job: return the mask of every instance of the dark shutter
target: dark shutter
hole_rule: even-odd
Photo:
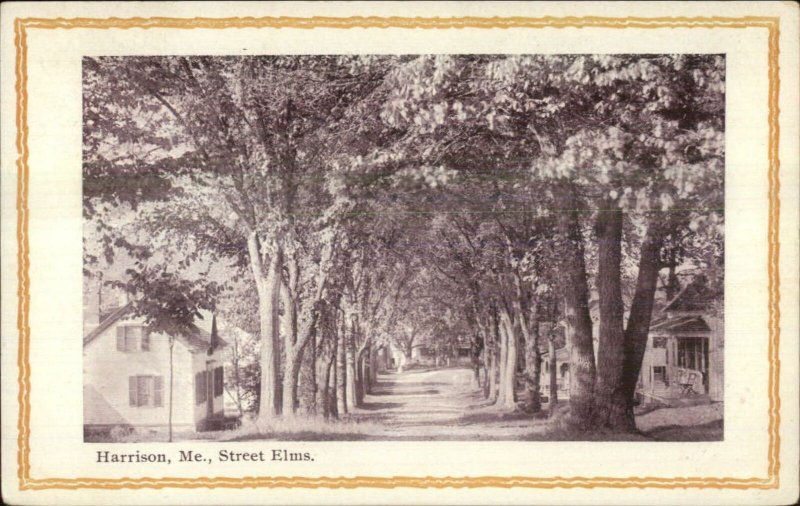
[[[125,328],[119,325],[116,329],[116,345],[117,351],[126,352],[125,343]]]
[[[137,391],[138,403],[139,406],[147,406],[151,404],[152,377],[146,376],[138,376],[137,379],[138,387]]]
[[[157,407],[163,406],[163,376],[153,376],[153,405]]]
[[[129,376],[129,406],[137,406],[137,376]]]
[[[224,385],[224,380],[223,367],[220,366],[214,369],[214,396],[217,397],[223,395]]]
[[[207,383],[206,385],[207,377],[206,372],[202,371],[195,375],[196,394],[196,404],[201,404],[205,402],[207,398]]]
[[[142,328],[141,333],[141,351],[150,351],[150,335],[147,329],[146,328]]]

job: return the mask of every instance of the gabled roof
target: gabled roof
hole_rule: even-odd
[[[84,347],[87,345],[111,326],[126,315],[132,310],[132,304],[128,303],[114,310],[100,322],[98,326],[84,336],[83,343]]]
[[[653,322],[650,329],[652,331],[685,332],[705,332],[711,330],[705,320],[699,316],[685,315],[687,316],[679,316],[669,317]]]
[[[707,309],[712,301],[716,298],[716,294],[707,285],[705,277],[699,276],[681,290],[664,308],[662,312],[692,312],[703,311]]]
[[[175,334],[175,339],[183,344],[190,352],[195,353],[204,352],[208,351],[211,337],[209,332],[199,327],[195,324],[191,324],[189,328],[188,332]],[[83,341],[83,346],[86,346],[109,328],[115,323],[131,313],[133,309],[133,305],[130,303],[114,310],[94,329],[85,335]],[[223,339],[218,337],[218,349],[228,345]]]
[[[569,355],[567,346],[565,346],[556,349],[555,355],[557,360],[569,360]],[[549,350],[545,350],[540,353],[540,357],[549,356]]]

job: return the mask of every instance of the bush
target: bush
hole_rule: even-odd
[[[134,431],[133,427],[128,426],[116,425],[109,431],[109,436],[112,441],[118,442],[125,439],[132,434]]]

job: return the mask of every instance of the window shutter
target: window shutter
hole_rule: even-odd
[[[163,376],[153,376],[153,400],[154,398],[153,405],[159,407],[163,406]]]
[[[196,404],[201,404],[205,402],[207,397],[207,383],[206,385],[207,378],[206,372],[202,371],[195,375],[196,392]]]
[[[136,351],[135,348],[135,342],[129,326],[125,326],[121,328],[123,328],[124,340],[124,347],[126,352],[132,352]]]
[[[116,345],[117,351],[126,352],[125,343],[125,328],[119,325],[116,329]]]
[[[138,376],[137,378],[138,382],[137,399],[139,406],[145,406],[150,405],[151,402],[150,393],[152,385],[152,377],[146,376]]]
[[[137,376],[129,376],[129,406],[137,406]]]
[[[141,333],[141,351],[150,351],[150,336],[149,332],[146,328],[142,328]]]
[[[214,369],[214,396],[217,397],[223,395],[224,385],[224,380],[223,367],[220,366]]]
[[[200,394],[199,377],[199,373],[195,373],[195,400],[196,404],[200,404]]]

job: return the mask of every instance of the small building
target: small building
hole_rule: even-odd
[[[415,344],[412,348],[410,363],[428,366],[432,366],[436,364],[436,356],[437,356],[435,347],[427,344]]]
[[[562,400],[569,398],[570,378],[570,356],[568,347],[564,346],[556,350],[556,377],[558,398]],[[550,392],[550,377],[551,375],[549,351],[540,352],[542,361],[540,369],[540,391],[543,396],[549,396]]]
[[[88,326],[83,341],[83,364],[84,426],[85,434],[106,430],[114,427],[164,429],[171,423],[174,430],[204,430],[213,426],[214,421],[222,418],[224,410],[224,388],[223,349],[227,344],[217,335],[215,318],[208,314],[183,333],[171,335],[149,331],[142,318],[134,316],[132,304],[128,303],[102,316],[98,324]]]
[[[700,276],[689,284],[674,297],[653,320],[641,369],[637,391],[644,402],[655,401],[670,403],[686,399],[722,401],[724,392],[724,330],[722,318],[714,314],[713,306],[717,303],[717,296],[707,286],[704,278]]]
[[[724,329],[722,317],[715,315],[714,307],[719,301],[719,297],[707,287],[704,277],[698,276],[659,311],[654,312],[636,391],[637,396],[641,402],[660,402],[666,404],[693,403],[724,400]],[[569,349],[563,336],[563,326],[558,326],[553,329],[546,323],[540,329],[541,335],[547,336],[549,332],[562,333],[557,336],[556,364],[559,400],[569,399]],[[540,381],[540,392],[547,397],[549,392],[550,370],[546,339],[542,339],[540,351],[542,361]],[[594,334],[594,350],[596,361],[599,342],[597,338],[597,322],[595,322]]]
[[[564,324],[555,325],[545,322],[539,324],[540,343],[539,347],[541,363],[540,368],[540,392],[543,397],[550,397],[550,378],[551,374],[549,349],[551,339],[555,348],[557,392],[559,400],[565,400],[569,398],[570,380],[570,349],[566,343],[566,329]]]

